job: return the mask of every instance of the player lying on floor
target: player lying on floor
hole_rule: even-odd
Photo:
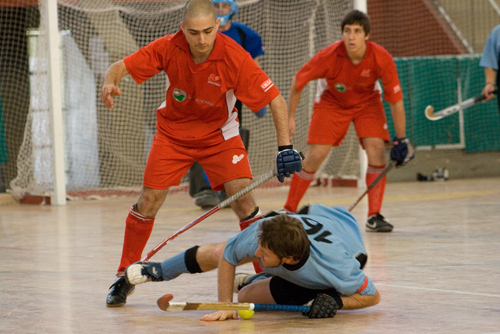
[[[331,296],[328,302],[334,304],[333,312],[322,313],[314,308],[306,316],[313,318],[334,316],[337,309],[357,309],[375,305],[380,302],[380,296],[373,283],[362,270],[367,260],[367,256],[358,223],[348,210],[342,207],[330,207],[314,204],[301,209],[297,214],[280,214],[273,212],[265,216],[256,217],[255,221],[246,229],[231,238],[225,243],[196,246],[185,251],[160,263],[150,262],[137,262],[126,268],[125,277],[129,284],[135,285],[151,281],[169,281],[184,273],[199,273],[218,268],[218,298],[220,302],[233,302],[233,293],[238,293],[238,302],[273,304],[303,305],[314,299],[319,293]],[[252,276],[248,275],[235,274],[236,265],[256,261],[260,262],[265,273]],[[237,319],[237,311],[221,310],[214,313],[205,315],[201,320],[212,321],[216,320]]]

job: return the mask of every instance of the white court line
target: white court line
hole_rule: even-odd
[[[459,291],[453,290],[440,289],[426,288],[419,287],[403,286],[399,285],[387,284],[387,286],[394,287],[404,288],[409,289],[424,290],[428,291],[443,292],[461,294],[473,295],[480,296],[493,297],[500,298],[500,295],[496,294],[492,294],[478,293]]]

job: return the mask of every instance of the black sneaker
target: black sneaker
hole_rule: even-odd
[[[109,292],[107,296],[106,303],[107,307],[119,307],[123,306],[126,302],[127,297],[132,294],[135,288],[134,286],[127,283],[124,277],[118,277],[115,281],[111,286]]]
[[[391,232],[393,229],[393,225],[392,225],[386,221],[384,217],[379,213],[378,213],[368,218],[365,227],[365,231],[370,232]]]
[[[204,190],[200,192],[195,195],[195,205],[196,205],[204,209],[207,209],[212,208],[218,205],[219,201],[217,195],[213,190],[209,189],[210,190]]]
[[[133,286],[151,281],[157,282],[164,281],[162,274],[161,263],[153,262],[137,262],[127,267],[125,271],[125,278],[128,284]]]

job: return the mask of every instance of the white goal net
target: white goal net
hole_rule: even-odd
[[[116,98],[114,110],[107,110],[99,99],[99,93],[105,72],[109,65],[166,34],[173,34],[179,29],[184,1],[70,0],[58,0],[62,84],[60,88],[63,102],[66,189],[68,197],[104,196],[138,191],[141,187],[144,167],[155,130],[157,108],[165,99],[165,76],[161,73],[139,86],[129,77],[124,78],[120,85],[122,96]],[[287,100],[292,79],[296,71],[320,49],[341,38],[340,21],[343,15],[352,8],[352,2],[347,0],[242,0],[235,21],[242,22],[262,35],[266,53],[259,58],[260,64]],[[15,197],[20,198],[26,194],[49,196],[54,188],[52,149],[50,129],[50,109],[47,102],[47,18],[40,9],[40,25],[27,32],[29,56],[29,80],[25,80],[31,96],[25,127],[23,141],[18,153],[16,175],[7,187]],[[263,119],[255,118],[247,108],[243,110],[243,125],[250,130],[249,158],[254,176],[264,174],[273,167],[277,146],[275,130],[269,110]],[[359,146],[352,128],[341,146],[332,150],[330,157],[317,174],[321,177],[359,179]],[[316,90],[316,83],[311,83],[305,88],[297,113],[297,129],[293,143],[296,149],[305,152],[308,126]],[[179,189],[186,189],[187,174]],[[38,5],[44,6],[45,0]]]

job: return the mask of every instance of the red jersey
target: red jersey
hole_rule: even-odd
[[[183,32],[179,30],[176,34],[163,36],[125,58],[124,62],[130,75],[139,84],[164,70],[167,78],[166,100],[157,111],[157,130],[179,146],[212,146],[239,134],[236,110],[234,106],[237,98],[253,111],[258,111],[271,102],[280,92],[266,74],[255,63],[246,51],[232,39],[220,33],[216,37],[214,47],[208,59],[196,65],[189,51],[189,46]]]
[[[296,73],[296,89],[302,90],[309,81],[317,79],[326,79],[326,86],[321,92],[321,86],[317,89],[320,95],[319,104],[333,104],[345,108],[350,108],[360,104],[367,103],[374,99],[380,99],[380,92],[374,88],[376,83],[380,78],[384,89],[384,98],[387,102],[394,103],[403,98],[395,64],[391,55],[382,47],[368,40],[365,56],[359,64],[354,65],[349,58],[343,41],[338,41],[321,50]]]

